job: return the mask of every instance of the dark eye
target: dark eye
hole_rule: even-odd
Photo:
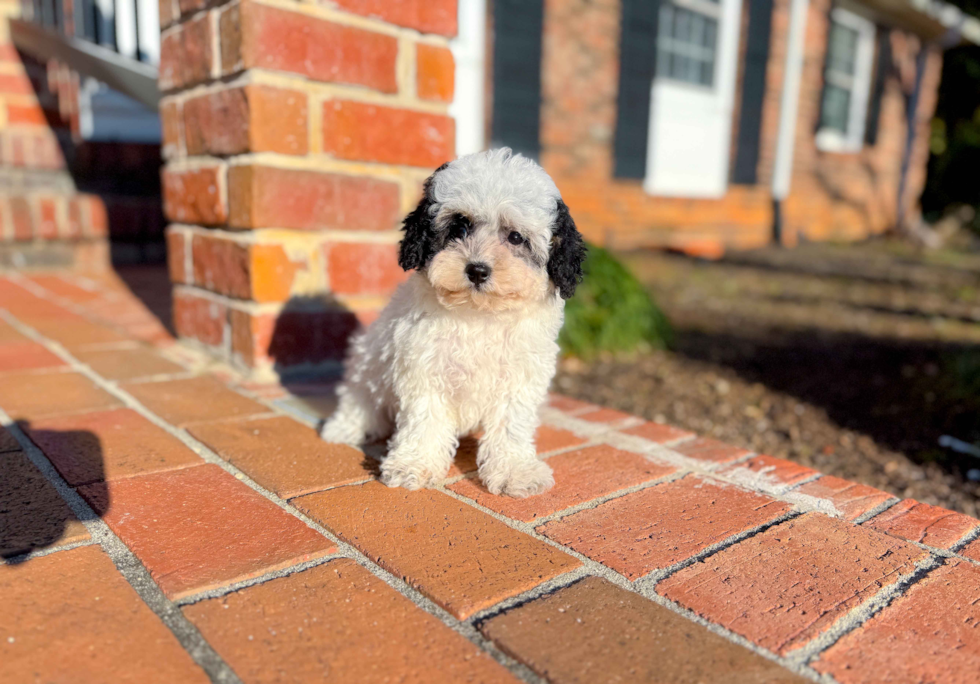
[[[520,245],[524,243],[525,239],[520,233],[516,231],[512,231],[508,236],[508,240],[511,244],[516,245]]]
[[[470,220],[466,216],[459,214],[455,214],[451,219],[448,229],[448,237],[452,240],[460,240],[466,238],[471,228]]]

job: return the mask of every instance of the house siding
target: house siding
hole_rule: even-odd
[[[546,0],[542,57],[541,162],[554,177],[584,234],[591,240],[616,247],[654,246],[672,248],[705,256],[718,256],[726,249],[762,246],[771,240],[772,202],[769,186],[772,176],[789,17],[789,0],[774,0],[764,94],[760,111],[756,184],[731,185],[720,199],[694,199],[652,196],[643,191],[641,180],[614,178],[618,88],[621,0]],[[883,85],[877,143],[851,155],[820,152],[815,143],[831,0],[812,0],[807,23],[803,74],[791,192],[784,206],[784,237],[789,244],[803,236],[815,240],[858,239],[881,232],[894,224],[905,135],[906,101],[915,81],[915,59],[921,41],[902,30],[879,30],[879,40],[890,40],[893,67]],[[941,53],[930,49],[915,124],[919,128],[904,196],[909,216],[915,216],[924,181],[928,151],[928,123],[934,109],[941,67]],[[740,69],[732,132],[733,158],[737,157],[743,74]],[[744,5],[739,54],[744,59],[748,24]]]

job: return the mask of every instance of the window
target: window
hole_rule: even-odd
[[[818,148],[827,151],[858,151],[862,146],[872,73],[875,31],[874,24],[856,14],[837,8],[831,13],[831,26],[829,31],[824,76],[824,86],[821,103],[818,131],[816,140]]]
[[[658,20],[657,55],[657,77],[708,87],[714,85],[718,21],[721,12],[719,0],[676,0],[672,2],[662,2]]]

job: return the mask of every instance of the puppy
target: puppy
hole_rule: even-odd
[[[535,443],[538,413],[555,372],[559,348],[556,341],[564,317],[564,300],[572,296],[582,276],[584,243],[552,179],[534,162],[506,148],[465,156],[442,166],[425,182],[422,202],[404,221],[404,237],[400,245],[399,266],[415,272],[403,283],[375,322],[352,341],[336,412],[320,431],[324,440],[357,446],[371,439],[390,436],[388,454],[381,464],[381,479],[386,485],[418,489],[445,478],[455,456],[459,437],[482,429],[477,456],[478,473],[489,492],[523,498],[546,491],[554,484],[551,468],[537,457]]]

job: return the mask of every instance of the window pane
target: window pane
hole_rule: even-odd
[[[854,75],[858,40],[858,32],[833,22],[829,38],[827,60],[827,69],[849,75]]]
[[[820,128],[836,130],[844,134],[847,133],[849,116],[850,94],[848,90],[827,84],[824,89],[821,113]]]
[[[713,82],[717,33],[717,19],[663,1],[660,7],[657,46],[657,77],[701,85],[711,86]]]

